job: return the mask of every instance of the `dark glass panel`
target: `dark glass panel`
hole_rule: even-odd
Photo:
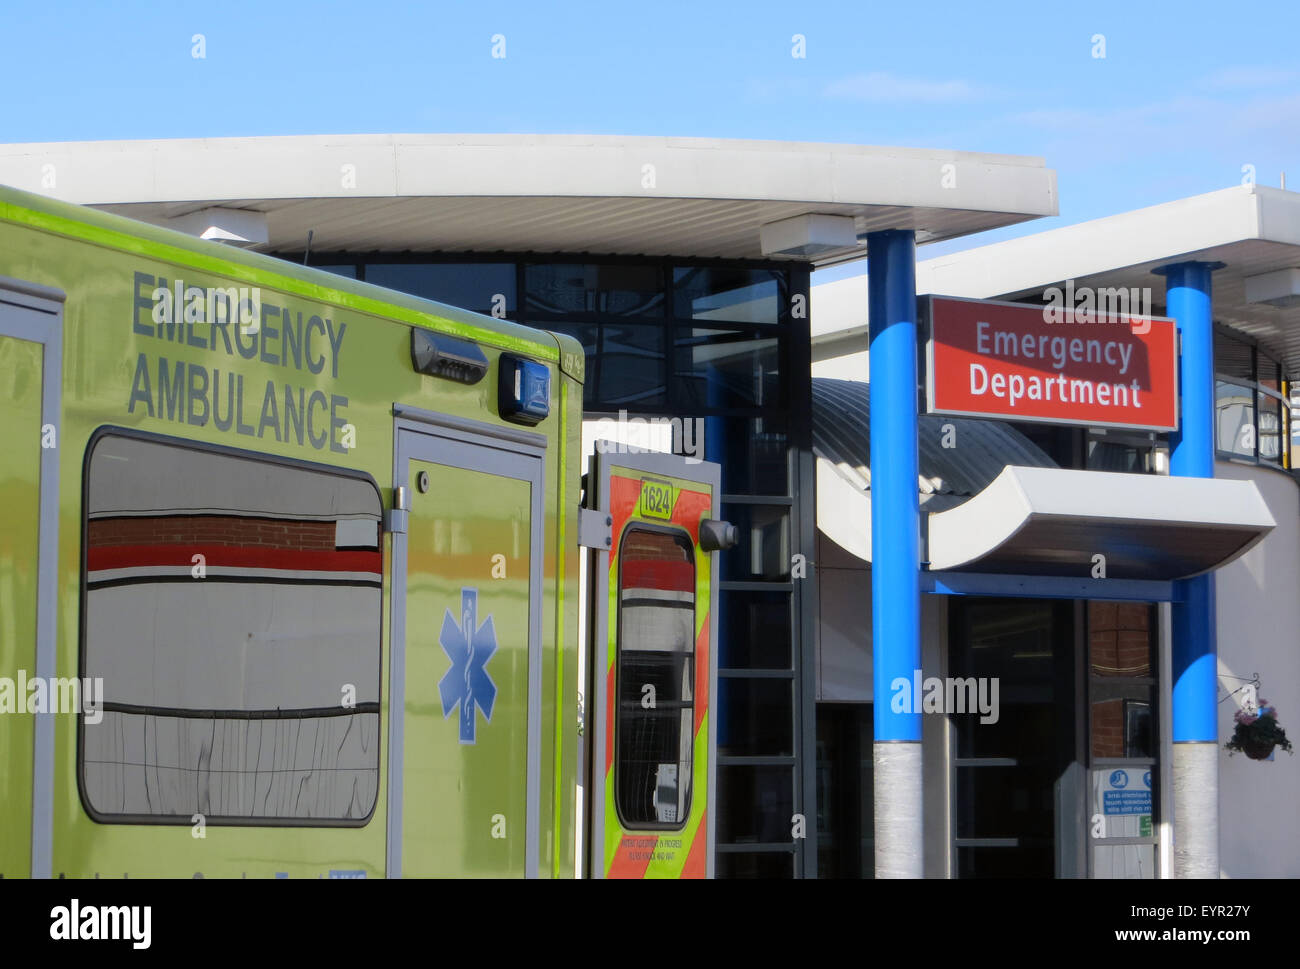
[[[357,267],[353,264],[341,264],[337,265],[314,265],[311,267],[345,277],[355,279],[357,278]]]
[[[1022,840],[1018,847],[961,847],[957,849],[957,870],[959,878],[1051,878],[1054,874],[1053,844],[1051,840]]]
[[[719,625],[720,631],[719,667],[725,669],[789,669],[791,664],[792,624],[791,618],[792,596],[786,591],[758,592],[723,590],[719,594]]]
[[[663,329],[657,326],[621,324],[574,323],[561,321],[544,323],[547,329],[574,336],[583,346],[586,357],[584,384],[584,407],[588,410],[635,410],[639,407],[661,407],[665,401],[665,372],[663,354]]]
[[[718,267],[676,267],[674,271],[674,316],[683,319],[769,324],[776,324],[785,318],[788,285],[786,273],[777,270]]]
[[[662,268],[654,264],[616,264],[546,263],[526,265],[525,272],[527,318],[530,322],[579,317],[663,318],[665,303],[665,280]]]
[[[1217,374],[1251,381],[1255,379],[1253,360],[1253,347],[1216,329],[1214,335],[1214,369]]]
[[[600,328],[601,354],[593,392],[595,400],[602,404],[624,406],[659,406],[665,403],[664,330],[658,326],[611,323],[601,323]]]
[[[1053,771],[1046,765],[1031,767],[1022,765],[1014,767],[982,766],[959,766],[955,768],[957,791],[955,806],[955,829],[957,838],[1001,838],[1052,837],[1055,812]]]
[[[774,337],[757,338],[749,331],[696,328],[678,328],[675,342],[676,398],[681,407],[692,410],[733,407],[782,406],[786,398],[781,382],[781,361],[783,342]]]
[[[1282,369],[1279,363],[1261,351],[1257,351],[1258,382],[1262,386],[1278,393],[1282,392]]]
[[[717,770],[718,796],[717,836],[720,843],[787,843],[792,841],[793,791],[793,769],[786,766],[754,766],[720,765]]]
[[[785,416],[766,416],[758,419],[710,417],[705,418],[705,459],[722,464],[722,492],[728,494],[783,495],[789,494],[788,457],[790,442]]]
[[[874,832],[872,708],[869,704],[822,703],[817,706],[816,743],[818,878],[874,878]]]
[[[792,852],[757,852],[717,853],[715,867],[717,877],[737,879],[793,879],[794,857]]]
[[[726,503],[723,507],[724,518],[738,527],[738,545],[720,552],[722,579],[735,581],[788,580],[791,569],[791,550],[788,506],[753,505]]]
[[[365,276],[366,282],[444,303],[474,312],[500,316],[499,308],[504,301],[504,312],[510,316],[516,309],[516,285],[515,266],[511,263],[375,263],[366,265]]]
[[[725,743],[720,731],[718,746],[719,754],[737,756],[789,756],[793,754],[793,711],[792,682],[788,679],[756,679],[725,677],[719,679],[719,720],[726,724]]]

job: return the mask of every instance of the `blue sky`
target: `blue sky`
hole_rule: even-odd
[[[943,148],[1041,156],[1058,172],[1061,217],[944,245],[951,249],[1093,218],[1240,183],[1243,165],[1253,165],[1257,181],[1275,186],[1285,169],[1300,189],[1300,3],[1125,3],[771,2],[452,2],[211,1],[13,4],[1,16],[8,38],[0,65],[0,142],[293,134],[459,132],[642,134],[800,140]],[[793,35],[804,35],[806,57],[792,57]],[[192,57],[194,34],[204,35],[205,58]],[[496,34],[505,37],[505,58],[491,56]],[[1097,33],[1105,37],[1105,58],[1093,57]]]

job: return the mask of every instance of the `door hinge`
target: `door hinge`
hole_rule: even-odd
[[[610,550],[612,546],[612,516],[603,511],[586,509],[580,509],[578,525],[578,544],[583,547],[594,548],[600,550]]]
[[[409,490],[404,486],[399,486],[393,489],[393,507],[385,513],[385,530],[390,533],[403,534],[407,532],[410,503]]]

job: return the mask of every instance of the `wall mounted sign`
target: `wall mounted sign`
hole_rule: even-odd
[[[1167,318],[1111,313],[1050,312],[1047,306],[929,296],[921,300],[922,323],[926,337],[927,408],[929,413],[1156,431],[1176,430],[1178,423],[1178,340],[1175,322]]]

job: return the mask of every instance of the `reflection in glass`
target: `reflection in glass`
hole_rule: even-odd
[[[584,388],[584,406],[588,409],[608,409],[616,411],[621,408],[656,407],[665,403],[665,374],[663,352],[663,331],[662,327],[631,324],[609,324],[552,322],[546,324],[547,328],[575,337],[583,346],[586,357]]]
[[[1094,758],[1143,758],[1156,756],[1151,712],[1154,689],[1154,610],[1150,604],[1091,601],[1087,605],[1087,617],[1091,715],[1091,751]]]
[[[1152,609],[1147,603],[1088,601],[1089,654],[1090,670],[1093,676],[1112,677],[1150,677],[1152,673]]]
[[[697,328],[679,329],[675,338],[675,368],[678,379],[679,399],[682,405],[693,409],[758,406],[779,406],[782,402],[780,374],[780,342],[776,337],[756,341],[748,331]]]
[[[528,321],[535,321],[590,316],[640,318],[662,318],[665,304],[665,283],[662,267],[652,264],[615,264],[548,263],[525,266],[525,287]]]
[[[596,361],[595,398],[604,404],[632,406],[662,405],[665,401],[664,330],[658,326],[612,323],[603,323],[599,326],[601,351]]]
[[[724,504],[724,518],[737,526],[738,544],[721,552],[722,579],[744,581],[767,580],[785,581],[790,575],[790,543],[789,506]]]
[[[1151,713],[1154,687],[1144,683],[1094,679],[1092,683],[1091,716],[1092,756],[1096,758],[1151,758],[1155,756],[1154,734]]]
[[[1259,459],[1279,464],[1282,459],[1281,449],[1283,421],[1282,413],[1283,407],[1282,401],[1261,391],[1258,395],[1259,442]]]
[[[1251,387],[1222,380],[1216,380],[1216,393],[1217,450],[1249,459],[1254,459],[1257,433],[1254,418],[1254,401],[1255,393]]]
[[[774,270],[708,267],[678,267],[673,270],[674,315],[681,319],[767,324],[780,323],[785,302],[785,273]]]
[[[84,676],[104,678],[105,711],[99,724],[86,717],[80,754],[84,797],[99,815],[189,819],[195,811],[214,819],[363,822],[376,804],[378,770],[381,574],[379,494],[369,482],[353,477],[151,440],[108,435],[98,438],[89,457],[86,497]],[[340,684],[355,685],[355,704],[343,705]],[[193,572],[198,562],[206,570],[200,582]]]
[[[1142,474],[1152,472],[1150,456],[1152,446],[1133,444],[1110,440],[1091,438],[1087,441],[1087,452],[1085,465],[1087,470]]]

